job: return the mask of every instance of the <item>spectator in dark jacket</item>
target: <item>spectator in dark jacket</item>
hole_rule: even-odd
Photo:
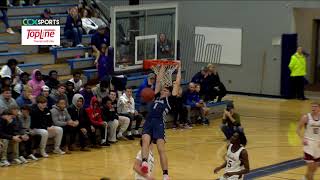
[[[201,116],[202,124],[207,125],[208,121],[206,117],[206,116],[208,113],[208,111],[203,100],[200,99],[200,95],[197,91],[196,93],[196,86],[193,82],[189,83],[189,87],[188,90],[183,93],[183,99],[184,105],[186,108],[188,112],[187,115],[187,120],[190,124],[191,122],[191,111],[196,111],[198,115],[199,113]]]
[[[27,141],[30,137],[26,134],[23,134],[22,128],[21,127],[17,119],[16,120],[11,112],[9,111],[12,111],[8,109],[3,112],[1,116],[0,123],[0,138],[3,145],[3,150],[1,153],[1,160],[0,165],[3,166],[8,166],[11,164],[8,162],[7,155],[7,151],[9,144],[10,141],[12,145],[13,154],[13,158],[14,158],[13,162],[17,164],[22,164],[23,162],[27,162],[23,157],[19,157],[19,143],[23,141]]]
[[[83,32],[82,27],[82,22],[78,12],[78,10],[75,6],[74,8],[71,8],[68,17],[67,15],[66,25],[65,23],[64,33],[65,35],[68,39],[72,39],[73,43],[73,46],[82,47],[84,46],[81,44],[82,40],[82,36]]]
[[[108,48],[110,45],[110,35],[106,28],[106,26],[99,26],[97,32],[92,36],[91,40],[91,44],[93,49],[95,53],[99,53],[99,51],[101,48],[102,44],[106,44]]]
[[[206,92],[205,100],[208,101],[213,101],[217,96],[217,102],[220,102],[222,99],[226,94],[226,89],[222,82],[221,82],[218,74],[216,70],[216,68],[213,64],[209,64],[208,67],[208,86],[209,88],[207,94]]]
[[[85,147],[87,146],[86,141],[89,137],[93,145],[92,148],[98,148],[101,146],[96,145],[95,130],[94,126],[91,123],[87,114],[87,113],[83,107],[84,101],[84,97],[80,94],[75,94],[72,101],[72,105],[68,108],[68,111],[71,117],[71,119],[76,120],[79,122],[78,130],[79,132],[80,150],[83,151],[89,151],[89,149]]]
[[[53,100],[50,96],[50,88],[47,86],[42,86],[41,95],[45,97],[47,100],[47,105],[48,109],[51,109],[52,107],[55,103],[54,98]]]
[[[69,81],[68,81],[64,84],[66,84],[66,93],[68,100],[68,104],[70,105],[72,104],[72,100],[75,93],[74,88],[74,83],[73,83]]]
[[[58,87],[58,86],[60,83],[58,79],[58,72],[55,70],[51,70],[48,75],[49,75],[48,79],[45,84],[52,90],[55,89],[55,91]]]
[[[204,79],[204,78],[208,76],[208,68],[206,67],[202,67],[201,71],[195,74],[192,79],[191,82],[198,84],[202,84]]]
[[[113,106],[112,104],[112,100],[107,96],[108,97],[103,98],[102,103],[102,117],[105,122],[107,122],[108,126],[108,131],[109,133],[108,140],[110,143],[114,143],[117,141],[116,134],[117,129],[119,125],[119,121],[118,120],[119,118],[116,110]]]
[[[90,107],[90,103],[92,98],[94,95],[91,88],[88,84],[85,84],[83,89],[80,92],[80,93],[84,98],[84,107],[85,109],[89,107]]]
[[[63,130],[62,128],[57,126],[53,126],[53,123],[50,110],[47,107],[47,99],[43,96],[38,96],[36,99],[36,104],[32,106],[32,109],[30,114],[31,120],[31,127],[33,130],[32,134],[40,134],[41,136],[40,149],[40,154],[44,157],[48,157],[48,155],[45,150],[48,138],[54,138],[55,142],[54,146],[54,150],[53,152],[57,154],[66,154],[60,148],[60,146],[63,134]]]

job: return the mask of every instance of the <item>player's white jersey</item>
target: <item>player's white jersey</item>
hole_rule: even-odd
[[[237,150],[239,151],[233,152],[231,151],[232,145],[231,143],[228,148],[227,154],[226,157],[227,164],[225,169],[225,173],[230,172],[236,172],[240,171],[244,169],[244,166],[241,164],[240,155],[242,151],[243,150],[246,148],[242,147],[241,147]],[[243,178],[243,176],[240,176],[237,175],[226,178],[227,177],[221,177],[220,180],[242,180]]]
[[[320,119],[318,119],[314,120],[311,114],[312,113],[308,113],[307,115],[308,119],[305,129],[304,138],[316,141],[320,141]]]
[[[150,150],[147,162],[148,164],[148,171],[149,171],[148,173],[149,177],[152,173],[154,166],[154,157],[152,152]],[[135,172],[135,180],[145,180],[145,178],[139,175],[139,174]],[[137,155],[136,159],[142,161],[142,157],[141,150],[140,150]]]
[[[307,123],[305,127],[305,131],[304,136],[305,141],[307,141],[307,145],[304,145],[304,152],[314,157],[315,158],[319,158],[320,156],[320,119],[318,120],[313,119],[312,115],[309,112],[307,115],[308,119]]]

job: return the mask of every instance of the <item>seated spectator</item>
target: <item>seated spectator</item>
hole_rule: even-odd
[[[36,161],[39,159],[35,157],[36,149],[39,148],[41,137],[40,135],[33,135],[32,133],[32,129],[30,128],[31,122],[30,113],[31,109],[30,106],[26,105],[25,105],[20,108],[21,109],[21,113],[18,114],[18,119],[22,127],[23,133],[29,135],[29,140],[21,143],[20,154],[26,158],[32,160]]]
[[[47,99],[43,96],[38,96],[36,99],[36,104],[32,106],[32,109],[30,114],[31,120],[31,125],[32,133],[37,135],[37,134],[41,135],[40,148],[40,152],[41,156],[47,158],[48,156],[45,149],[46,147],[48,138],[54,138],[54,149],[53,153],[59,154],[61,155],[66,154],[60,148],[60,146],[63,134],[63,130],[61,127],[55,126],[53,125],[52,116],[50,111],[47,107]]]
[[[59,88],[58,87],[58,86],[60,83],[58,79],[58,72],[55,70],[51,70],[48,75],[49,75],[49,76],[46,82],[45,83],[51,90]]]
[[[149,73],[148,76],[139,87],[135,97],[135,102],[136,104],[140,104],[140,106],[137,106],[139,110],[140,114],[141,113],[145,118],[147,114],[148,107],[151,103],[142,102],[144,101],[141,98],[141,93],[143,89],[148,88],[152,88],[153,90],[155,89],[156,75],[153,73]]]
[[[90,12],[92,13],[91,20],[97,25],[99,26],[97,27],[107,27],[107,24],[100,18],[98,13],[96,12],[98,11],[92,11],[94,12]]]
[[[66,83],[66,93],[68,100],[68,104],[70,105],[72,104],[72,100],[75,93],[74,90],[74,84],[72,82],[68,81]]]
[[[202,85],[200,84],[202,84],[204,79],[208,76],[208,68],[206,67],[202,67],[201,71],[195,74],[192,79],[191,82],[198,84]]]
[[[102,44],[101,47],[100,51],[97,52],[96,59],[94,63],[95,64],[97,69],[98,69],[98,76],[99,80],[101,80],[113,74],[114,70],[113,65],[113,56],[109,56],[109,53],[110,51],[106,44]]]
[[[28,73],[24,72],[22,73],[21,73],[18,81],[14,86],[12,96],[15,98],[17,98],[22,92],[23,87],[25,84],[26,86],[29,80],[29,76],[30,76]]]
[[[169,102],[171,106],[171,112],[170,112],[173,116],[174,120],[174,124],[173,129],[180,128],[191,129],[192,127],[188,125],[188,124],[185,117],[185,111],[183,107],[182,89],[181,87],[180,87],[176,96],[173,96],[173,95],[169,97]],[[174,81],[173,84],[173,86],[178,82]],[[179,125],[178,123],[179,120]]]
[[[220,102],[222,99],[226,94],[226,89],[222,82],[221,82],[218,74],[216,70],[216,68],[213,64],[209,64],[208,66],[209,72],[208,70],[209,76],[208,74],[209,79],[210,91],[207,95],[205,100],[211,100],[213,101],[217,96],[217,102]]]
[[[9,24],[7,12],[8,10],[8,4],[6,0],[1,0],[0,3],[0,10],[2,14],[2,18],[1,16],[0,18],[3,22],[5,26],[6,30],[7,33],[11,34],[15,34],[15,33],[12,29]]]
[[[32,97],[31,92],[32,94],[32,89],[27,85],[26,84],[23,88],[22,94],[16,99],[16,103],[17,103],[19,107],[21,107],[25,105],[32,106],[32,104],[35,104],[34,97]]]
[[[95,86],[97,87],[92,88],[92,92],[94,96],[96,96],[98,101],[100,102],[98,103],[101,103],[103,98],[108,96],[109,92],[109,80],[107,79],[105,79],[100,82],[100,83]]]
[[[110,47],[110,36],[106,29],[106,26],[99,26],[99,27],[96,33],[92,36],[91,40],[91,44],[93,49],[96,54],[99,54],[102,46],[102,44],[106,44],[108,48],[109,45]]]
[[[79,122],[78,131],[79,131],[80,151],[90,151],[87,147],[87,146],[86,142],[89,137],[93,146],[93,148],[97,148],[101,147],[97,145],[96,142],[95,134],[95,130],[94,126],[92,126],[88,116],[87,113],[83,107],[84,101],[84,97],[80,94],[75,94],[71,105],[68,109],[68,111],[72,119]]]
[[[139,130],[143,118],[135,109],[135,102],[133,97],[132,96],[132,87],[127,87],[125,93],[119,98],[118,105],[118,109],[119,115],[127,117],[130,119],[130,123],[127,132],[127,138],[130,140],[134,140],[134,139],[133,135],[136,136],[137,137],[141,137],[141,136],[138,130]],[[132,123],[132,121],[136,121],[135,129],[134,130],[132,135],[131,129]]]
[[[7,76],[11,78],[12,80],[13,78],[13,81],[18,81],[19,77],[19,75],[23,73],[23,71],[16,65],[18,65],[18,61],[15,59],[9,59],[6,65],[3,65],[0,71],[0,76],[3,77]],[[17,80],[14,80],[15,78]]]
[[[91,20],[91,15],[90,17],[89,10],[87,9],[83,9],[81,14],[82,26],[86,33],[87,34],[91,34],[95,33],[98,28],[98,25],[94,23],[95,22]]]
[[[110,91],[109,95],[111,102],[112,105],[111,112],[113,112],[114,115],[115,113],[115,117],[119,117],[117,119],[119,122],[119,130],[117,136],[118,139],[126,139],[123,135],[124,131],[125,133],[130,123],[130,119],[128,117],[122,116],[119,115],[117,109],[117,104],[118,100],[117,99],[117,95],[116,91]],[[108,98],[107,96],[106,98]],[[113,110],[115,111],[112,111]]]
[[[100,107],[99,103],[96,97],[92,97],[90,107],[86,109],[86,111],[91,122],[91,123],[95,129],[100,129],[101,141],[100,145],[105,146],[110,146],[110,145],[107,141],[107,132],[108,124],[102,120],[102,111]]]
[[[61,99],[65,99],[65,100],[67,104],[68,107],[68,98],[65,92],[66,92],[66,86],[64,84],[60,84],[59,83],[58,88],[57,90],[52,90],[50,96],[54,101],[56,104],[58,100]]]
[[[45,83],[42,79],[42,75],[39,69],[37,69],[33,70],[31,81],[30,79],[28,83],[28,84],[32,89],[32,95],[35,97],[39,96],[41,94],[42,86],[46,85],[45,84]]]
[[[68,81],[72,82],[74,85],[74,89],[75,93],[78,93],[80,90],[83,84],[81,78],[81,74],[80,72],[77,72],[73,73],[73,78]]]
[[[157,59],[170,59],[174,58],[173,49],[172,43],[167,39],[165,34],[164,33],[160,33],[159,37],[159,41],[157,47],[158,48]]]
[[[229,140],[235,132],[243,133],[243,128],[241,127],[240,116],[239,114],[235,112],[233,104],[228,104],[227,107],[224,112],[222,120],[222,124],[221,127],[220,127],[226,138],[227,139]]]
[[[102,117],[105,123],[106,122],[108,125],[108,142],[111,143],[116,143],[117,141],[116,134],[117,136],[116,132],[119,125],[118,116],[116,111],[112,104],[112,100],[107,96],[108,97],[104,97],[102,101]]]
[[[11,89],[12,82],[11,78],[8,76],[3,76],[5,77],[1,77],[1,87],[10,87]]]
[[[197,113],[201,115],[201,119],[203,124],[206,125],[208,125],[208,121],[209,122],[207,118],[208,110],[205,106],[205,103],[200,98],[199,92],[198,94],[196,91],[196,87],[194,83],[189,83],[189,87],[188,90],[183,93],[183,103],[187,110],[187,119],[188,123],[191,123],[191,111],[197,111]]]
[[[92,97],[94,97],[94,93],[93,95],[92,90],[90,86],[88,85],[90,84],[85,84],[83,89],[80,92],[80,93],[84,98],[84,107],[85,109],[89,107],[90,107],[90,105]]]
[[[48,8],[46,8],[40,16],[41,19],[53,19],[53,17],[51,15],[51,10]]]
[[[19,122],[14,117],[10,111],[9,109],[3,112],[1,116],[0,123],[0,138],[3,145],[3,150],[1,153],[1,160],[0,165],[3,166],[10,166],[10,164],[8,161],[7,152],[9,144],[13,145],[12,146],[13,156],[13,162],[16,164],[20,164],[25,163],[27,162],[23,156],[19,156],[19,143],[23,141],[27,141],[29,138],[29,136],[21,131],[21,127],[19,126]]]
[[[9,87],[5,87],[3,88],[2,88],[1,92],[2,92],[0,96],[0,114],[4,111],[8,109],[10,108],[8,107],[14,106],[18,106],[16,102],[12,97],[11,93],[11,89]]]
[[[43,86],[42,89],[41,95],[45,97],[47,100],[47,106],[50,110],[55,103],[55,100],[50,97],[50,88],[47,86]]]
[[[63,135],[61,143],[61,145],[65,153],[70,154],[75,148],[75,141],[77,130],[77,126],[79,125],[79,121],[75,120],[76,121],[72,120],[67,110],[66,106],[67,102],[64,98],[62,98],[57,101],[56,105],[53,105],[52,109],[50,111],[52,116],[52,120],[54,125],[62,128],[63,130]]]
[[[81,44],[82,40],[82,22],[78,12],[78,10],[75,6],[74,8],[71,8],[70,11],[69,15],[67,16],[66,25],[65,23],[64,33],[67,38],[67,39],[71,39],[73,42],[73,46],[81,47],[85,47]]]

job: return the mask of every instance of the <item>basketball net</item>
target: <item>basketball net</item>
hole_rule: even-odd
[[[160,80],[161,87],[168,87],[172,86],[172,75],[175,70],[177,67],[177,65],[175,64],[158,64],[156,65],[151,67],[151,68],[157,76],[157,78],[159,77],[160,73],[161,67],[164,67],[164,72]]]

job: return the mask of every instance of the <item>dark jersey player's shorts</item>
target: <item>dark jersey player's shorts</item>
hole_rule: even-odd
[[[164,123],[162,119],[154,118],[148,120],[144,123],[143,128],[142,134],[147,134],[151,136],[151,140],[154,142],[155,142],[159,139],[165,139],[165,127]]]

